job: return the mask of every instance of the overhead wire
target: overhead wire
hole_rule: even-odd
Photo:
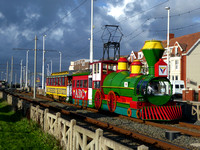
[[[124,38],[127,38],[132,35],[142,27],[147,22],[154,19],[155,20],[159,19],[163,19],[167,18],[167,16],[165,17],[166,16],[163,16],[159,17],[154,17],[146,19],[143,23],[142,23],[132,32],[124,36]],[[185,15],[192,12],[199,10],[200,10],[200,6],[199,8],[194,8],[196,9],[191,10],[181,13],[173,15],[170,16],[170,18],[176,17],[179,16]],[[169,29],[173,31],[179,30],[183,30],[181,29],[187,28],[189,27],[198,25],[200,23],[196,23],[191,25],[175,28],[173,29]],[[133,39],[140,35],[141,34],[146,31],[146,30],[142,30],[142,31],[129,39],[128,40],[128,41]],[[161,29],[163,30],[148,30],[149,31],[154,32],[152,31],[157,32],[163,32],[168,30],[164,29]]]
[[[42,35],[46,35],[47,33],[48,32],[54,28],[64,19],[75,11],[79,8],[88,1],[86,0],[83,1],[76,7],[69,12],[65,14],[62,18],[57,21],[50,27],[43,32]]]

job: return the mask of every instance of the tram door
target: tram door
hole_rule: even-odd
[[[88,86],[88,102],[89,100],[88,104],[91,105],[92,105],[92,75],[89,75],[88,78],[89,81],[87,82],[89,83]]]
[[[70,77],[68,77],[67,91],[67,94],[66,101],[70,101],[72,97],[72,78]]]

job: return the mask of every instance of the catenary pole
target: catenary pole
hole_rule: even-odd
[[[37,58],[37,37],[35,34],[35,48],[34,52],[35,50],[34,55],[34,86],[33,99],[37,98],[36,97],[36,72]]]
[[[44,54],[45,56],[45,39],[46,35],[43,35],[43,53],[42,66],[42,89],[44,89],[44,68],[45,58]]]
[[[26,77],[25,88],[29,87],[28,86],[28,56],[29,50],[27,50],[26,59]]]
[[[91,32],[90,45],[90,63],[94,62],[93,61],[93,0],[91,0]]]

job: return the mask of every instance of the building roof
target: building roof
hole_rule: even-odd
[[[175,45],[176,42],[178,42],[181,47],[183,50],[183,51],[187,52],[200,38],[200,32],[196,32],[198,33],[194,33],[178,37],[177,37],[170,39],[169,44],[170,47]],[[165,40],[166,41],[162,41],[163,46],[166,47],[167,47],[167,41]]]

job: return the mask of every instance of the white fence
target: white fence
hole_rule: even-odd
[[[55,136],[60,142],[63,148],[67,150],[75,150],[79,149],[84,150],[106,150],[110,149],[117,150],[131,150],[131,148],[129,148],[109,139],[104,137],[103,134],[103,130],[99,129],[98,129],[94,132],[91,131],[76,125],[76,120],[74,120],[68,121],[60,117],[60,113],[56,113],[55,115],[51,113],[50,114],[48,109],[43,110],[39,108],[39,106],[34,107],[32,105],[30,110],[31,112],[31,119],[41,123],[38,119],[42,120],[42,115],[40,114],[43,114],[44,121],[44,125],[43,126],[45,131]]]
[[[120,144],[103,136],[103,131],[102,129],[98,129],[94,132],[84,128],[77,125],[76,124],[76,120],[74,120],[68,121],[60,117],[61,115],[59,112],[54,115],[55,114],[50,113],[48,109],[43,109],[38,106],[34,106],[30,103],[24,100],[20,99],[8,94],[8,95],[4,96],[7,98],[7,102],[11,105],[13,105],[14,108],[20,110],[24,110],[22,111],[26,116],[28,112],[29,113],[31,119],[39,123],[44,131],[55,136],[60,142],[63,149],[70,150],[112,150],[132,150],[132,149],[126,146]],[[137,147],[138,150],[148,150],[148,147],[147,147],[143,145]],[[0,98],[4,98],[3,97],[0,90]]]

